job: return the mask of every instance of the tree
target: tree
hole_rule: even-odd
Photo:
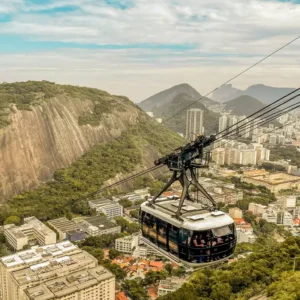
[[[165,185],[165,183],[161,181],[157,181],[150,183],[150,187],[149,192],[152,196],[154,196],[160,192]]]
[[[119,202],[119,204],[123,206],[125,208],[133,206],[133,204],[130,200],[126,199],[121,199]]]
[[[148,300],[149,298],[147,291],[144,287],[143,284],[142,280],[138,278],[139,279],[131,280],[125,280],[123,284],[122,285],[122,290],[123,290],[129,295],[132,300]]]
[[[173,268],[172,264],[168,263],[170,264],[166,264],[165,266],[165,270],[169,273],[170,276],[172,273]]]
[[[119,256],[120,254],[120,252],[114,248],[113,248],[109,250],[109,258],[112,259],[113,259]]]
[[[73,216],[71,212],[69,210],[68,213],[67,211],[65,215],[68,220],[72,220]]]
[[[130,211],[130,216],[136,219],[140,218],[139,217],[139,209],[134,210]]]
[[[185,275],[185,272],[186,274],[185,268],[180,266],[180,267],[177,268],[172,270],[172,275],[177,277],[181,277]]]
[[[169,274],[165,271],[153,271],[151,270],[147,272],[145,276],[144,283],[145,285],[149,285],[157,283],[160,280],[166,279],[168,275]]]
[[[255,222],[256,218],[256,217],[252,212],[248,211],[246,211],[243,216],[244,220],[247,222],[251,224],[251,223]]]
[[[17,225],[17,226],[21,224],[21,221],[19,217],[17,216],[12,216],[8,217],[4,222],[4,225],[13,224]]]
[[[122,232],[126,230],[129,224],[129,223],[125,218],[121,217],[117,216],[119,217],[116,217],[114,218],[116,222],[117,225],[121,226],[121,230]]]
[[[82,249],[83,250],[84,250],[92,255],[97,259],[100,264],[101,264],[103,259],[104,259],[104,252],[103,250],[99,248],[95,248],[90,246],[85,246],[81,247]]]

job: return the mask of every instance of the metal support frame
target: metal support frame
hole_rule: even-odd
[[[192,200],[189,194],[189,186],[194,185],[199,192],[208,200],[206,201],[200,201],[204,206],[212,209],[216,209],[216,203],[209,193],[204,189],[198,181],[195,172],[196,166],[190,166],[181,170],[179,176],[178,173],[180,171],[174,171],[172,177],[159,193],[155,196],[153,198],[149,204],[153,207],[153,205],[160,196],[164,192],[176,181],[179,181],[182,187],[182,193],[180,197],[177,211],[175,215],[176,218],[180,219],[181,214],[181,210],[185,200]],[[191,176],[191,180],[188,179],[187,172],[189,169]]]

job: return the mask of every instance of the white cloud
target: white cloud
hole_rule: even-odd
[[[28,55],[6,54],[0,61],[0,79],[4,81],[35,79],[46,79],[61,82],[95,86],[117,94],[126,94],[134,100],[141,100],[155,92],[181,82],[188,82],[196,87],[203,94],[289,41],[300,33],[300,5],[275,1],[253,0],[207,0],[203,1],[195,0],[136,0],[133,6],[124,10],[108,5],[102,0],[54,0],[46,5],[26,5],[20,0],[8,0],[0,3],[0,11],[14,12],[12,23],[0,23],[0,33],[18,35],[29,40],[71,42],[93,44],[163,44],[196,45],[194,50],[145,49],[101,50],[78,50],[73,49],[48,52],[36,52]],[[298,86],[300,56],[299,55],[300,40],[295,43],[236,81],[237,86],[244,88],[251,84],[260,83],[285,86]],[[67,5],[79,6],[80,10],[64,14],[43,15],[32,13],[39,10],[63,7]]]

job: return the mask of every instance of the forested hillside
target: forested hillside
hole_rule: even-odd
[[[200,300],[248,300],[257,295],[266,295],[268,300],[296,300],[300,299],[300,291],[299,287],[300,281],[300,262],[296,263],[295,273],[293,270],[294,258],[300,255],[300,238],[289,237],[283,243],[279,243],[267,236],[261,236],[255,244],[239,244],[235,254],[253,252],[250,255],[235,262],[218,269],[206,269],[196,272],[188,283],[175,292],[159,298],[159,300],[183,300],[187,299]]]
[[[135,171],[140,166],[153,165],[153,161],[160,155],[165,154],[182,144],[182,140],[180,136],[161,125],[158,131],[157,123],[151,122],[143,122],[136,126],[113,141],[100,145],[94,147],[69,167],[55,171],[53,180],[41,185],[36,189],[28,191],[13,198],[9,203],[5,209],[1,209],[0,214],[0,224],[9,216],[14,215],[22,217],[31,216],[33,215],[40,219],[45,220],[61,216],[70,211],[76,214],[89,214],[86,201],[81,201],[80,199],[90,193],[94,192],[102,187],[104,183],[114,178],[119,178]]]
[[[39,82],[30,81],[17,83],[6,83],[0,84],[0,203],[5,202],[13,196],[28,190],[34,189],[42,183],[53,179],[53,172],[59,169],[66,168],[89,151],[95,151],[93,147],[103,146],[130,132],[134,129],[143,126],[151,131],[152,121],[142,110],[127,98],[123,96],[115,96],[97,89],[57,84],[45,81]],[[165,129],[160,137],[156,136],[155,130],[146,135],[149,142],[147,149],[140,151],[140,155],[144,160],[143,167],[152,165],[164,146],[159,149],[151,146],[161,143],[167,147],[178,144],[179,137],[170,131]],[[111,156],[106,162],[112,166],[117,158]],[[134,150],[131,158],[131,152],[128,152],[125,161],[134,157]],[[121,147],[130,149],[129,140]],[[141,143],[139,149],[142,149],[143,142],[140,138]],[[142,166],[134,163],[136,169]]]

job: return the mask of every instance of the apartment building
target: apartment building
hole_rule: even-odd
[[[97,200],[93,200],[89,201],[89,204],[90,208],[95,208],[98,215],[102,213],[106,215],[108,217],[107,218],[111,219],[118,216],[123,216],[123,207],[118,203],[112,201],[108,199],[101,199]]]
[[[0,258],[0,289],[1,293],[0,298],[3,300],[48,300],[52,299],[59,300],[96,300],[100,299],[107,300],[113,300],[115,295],[115,277],[107,270],[98,264],[97,260],[92,256],[86,252],[78,248],[68,240],[57,244],[38,247],[33,247],[29,250],[18,252],[12,255]]]
[[[26,246],[31,246],[36,244],[43,245],[47,245],[56,243],[56,233],[44,224],[34,217],[29,217],[24,219],[24,224],[20,226],[17,226],[13,224],[5,225],[4,228],[4,234],[6,238],[8,243],[12,246],[14,250],[22,250]]]
[[[230,217],[234,219],[238,218],[242,218],[243,216],[243,212],[240,208],[236,207],[232,208],[229,208],[229,213]]]
[[[66,240],[66,239],[72,242],[84,240],[85,238],[85,234],[84,232],[77,224],[70,220],[64,217],[60,218],[48,221],[48,224],[51,226],[58,232],[59,236],[59,241]]]
[[[268,207],[257,203],[249,203],[248,208],[248,210],[252,212],[253,214],[258,215],[262,215],[266,210],[267,208]]]
[[[138,247],[139,243],[139,239],[138,235],[135,234],[135,235],[128,236],[121,238],[115,240],[115,249],[119,251],[119,252],[131,254],[134,250],[134,249]]]

